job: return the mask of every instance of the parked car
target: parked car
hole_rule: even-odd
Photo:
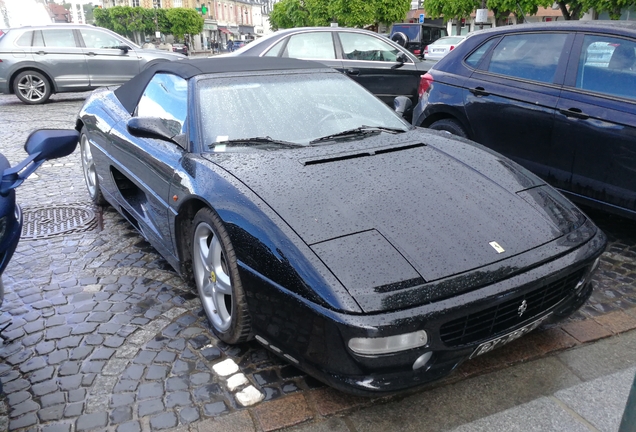
[[[373,394],[402,389],[442,377],[466,359],[483,354],[547,322],[568,316],[591,295],[590,277],[606,244],[605,235],[578,209],[541,180],[506,158],[448,134],[412,127],[378,99],[340,73],[315,62],[279,58],[219,57],[153,66],[117,89],[97,89],[86,101],[77,118],[84,173],[90,196],[99,205],[106,202],[128,219],[182,276],[193,279],[212,329],[221,341],[234,344],[253,338],[280,357],[335,387],[354,393]]]
[[[172,46],[172,51],[183,55],[188,56],[188,49],[186,45],[181,43],[173,43]]]
[[[636,21],[575,21],[500,27],[474,33],[433,67],[421,80],[419,92],[421,98],[413,118],[413,124],[447,131],[472,139],[506,155],[545,179],[575,201],[636,219],[636,83]]]
[[[88,25],[63,24],[64,25],[31,26],[11,29],[0,37],[0,93],[10,94],[14,93],[23,102],[29,104],[38,104],[46,102],[53,93],[84,91],[103,86],[123,84],[150,64],[185,58],[180,55],[152,49],[143,49],[121,36],[109,30]]]
[[[296,58],[318,61],[345,74],[366,88],[391,107],[396,96],[405,96],[411,99],[413,106],[418,102],[417,90],[421,75],[431,67],[434,62],[423,62],[408,51],[378,34],[367,30],[335,27],[318,27],[314,28],[295,28],[278,31],[249,44],[229,55]],[[412,111],[408,110],[404,117],[410,120]]]
[[[240,40],[234,40],[233,43],[233,49],[236,50],[240,48],[241,48],[246,45],[246,41]]]
[[[465,39],[465,36],[446,36],[448,37],[443,37],[430,44],[425,47],[424,52],[424,58],[428,60],[433,60],[437,61],[446,55],[451,51]]]
[[[422,23],[399,23],[393,24],[390,35],[390,39],[409,50],[415,55],[421,57],[424,55],[424,50],[426,46],[431,44],[440,38],[448,36],[448,32],[442,20],[432,20]]]
[[[75,130],[42,130],[32,132],[27,139],[24,148],[28,156],[21,162],[12,167],[4,155],[0,154],[0,293],[0,306],[3,302],[4,294],[4,287],[1,277],[15,251],[21,235],[23,223],[21,206],[16,203],[16,196],[15,189],[19,186],[45,162],[49,160],[63,157],[72,153],[77,146],[79,135]],[[6,324],[0,331],[5,330]]]

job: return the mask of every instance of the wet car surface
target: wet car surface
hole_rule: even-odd
[[[299,395],[314,398],[323,393],[323,385],[266,350],[255,340],[235,348],[224,345],[212,334],[196,295],[124,218],[108,207],[94,207],[86,191],[78,152],[54,165],[41,167],[36,178],[29,179],[20,189],[18,197],[28,211],[73,207],[89,208],[95,216],[86,225],[78,224],[74,230],[54,233],[45,237],[23,237],[5,275],[7,284],[7,303],[1,308],[0,325],[11,323],[1,334],[11,339],[0,344],[0,377],[8,410],[0,410],[0,421],[12,429],[76,423],[81,416],[82,423],[99,428],[149,425],[192,426],[229,417],[245,410],[235,396],[250,384],[264,395],[264,401],[251,406],[262,407],[273,401],[297,400]],[[636,307],[636,239],[631,221],[610,215],[588,210],[588,214],[608,234],[609,244],[594,279],[595,289],[589,301],[565,323],[573,324]],[[25,157],[21,145],[33,129],[44,127],[73,127],[76,115],[87,94],[53,95],[51,103],[40,107],[27,107],[12,96],[0,95],[2,151],[13,164]],[[229,359],[238,365],[238,371],[231,375],[220,375],[214,367]],[[229,390],[228,378],[242,373],[248,382]],[[518,350],[514,342],[492,353],[498,356]],[[323,410],[304,414],[306,419],[327,415]],[[539,328],[542,335],[549,335],[554,325]],[[78,330],[65,337],[69,324]],[[384,404],[382,399],[373,403],[365,400],[364,404]],[[355,404],[348,395],[340,398]],[[489,353],[479,359],[492,360]]]

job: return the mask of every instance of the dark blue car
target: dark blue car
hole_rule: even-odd
[[[420,100],[414,111],[413,124],[450,132],[476,141],[513,159],[551,183],[573,200],[636,219],[636,82],[636,22],[620,21],[575,21],[508,26],[474,33],[422,77],[419,89]]]

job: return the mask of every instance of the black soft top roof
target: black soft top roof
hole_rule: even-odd
[[[170,73],[186,79],[199,75],[239,72],[250,72],[283,70],[316,69],[326,69],[324,65],[314,62],[289,58],[265,57],[219,57],[213,58],[191,59],[161,62],[147,68],[114,91],[115,95],[127,111],[132,114],[148,83],[156,73]]]

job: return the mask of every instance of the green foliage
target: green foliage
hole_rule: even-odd
[[[426,0],[424,7],[427,17],[434,18],[438,18],[443,17],[446,22],[452,19],[460,19],[469,17],[471,13],[481,6],[481,0]]]
[[[383,23],[389,24],[393,22],[400,22],[404,20],[410,5],[410,0],[282,0],[274,5],[273,11],[270,15],[270,23],[273,30],[277,30],[281,28],[287,28],[309,26],[326,26],[335,21],[341,26],[350,27],[361,27]]]
[[[303,27],[311,25],[309,19],[309,13],[305,5],[305,2],[301,0],[283,0],[273,5],[273,9],[270,15],[270,24],[272,29],[276,30],[284,28]]]
[[[621,17],[621,13],[624,8],[627,8],[636,4],[635,0],[580,0],[582,4],[584,11],[590,8],[594,9],[597,13],[605,12],[609,12],[610,19],[615,20],[619,20]]]
[[[185,34],[199,34],[203,30],[204,18],[193,9],[179,8],[173,8],[167,10],[166,18],[170,24],[170,33],[178,39],[182,39]]]
[[[144,34],[154,34],[157,30],[164,34],[171,34],[180,39],[186,34],[200,34],[203,28],[203,18],[194,10],[185,8],[157,9],[147,9],[140,7],[117,6],[105,9],[94,8],[95,24],[114,31],[129,38],[136,32]]]

